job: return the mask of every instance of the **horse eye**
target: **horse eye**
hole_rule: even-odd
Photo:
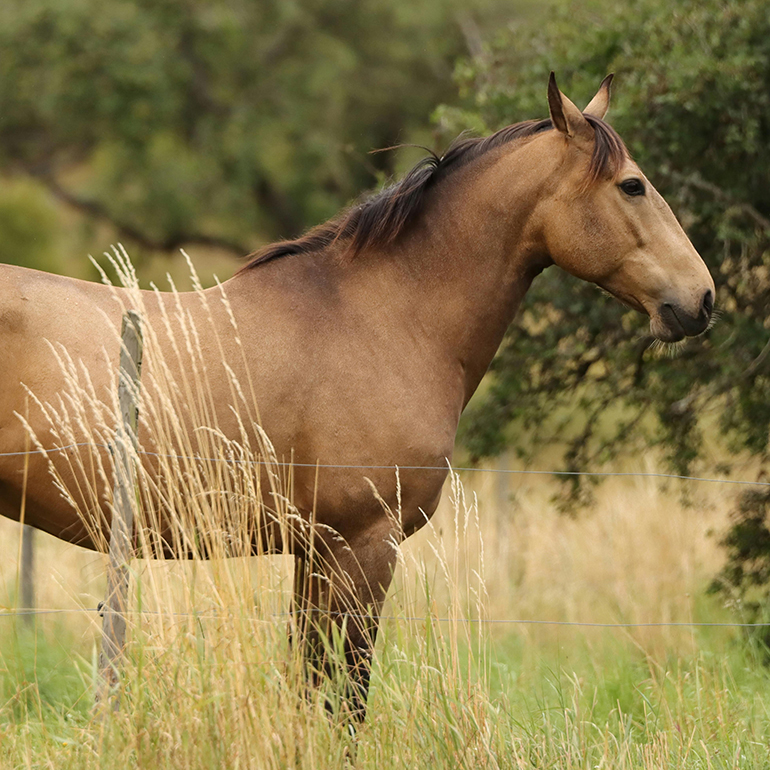
[[[630,196],[639,196],[645,194],[645,187],[642,181],[636,178],[632,178],[624,181],[619,184],[620,189],[626,194]]]

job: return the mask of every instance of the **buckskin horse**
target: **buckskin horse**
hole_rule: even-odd
[[[144,324],[155,329],[172,371],[184,377],[186,346],[173,344],[175,318],[208,316],[201,328],[215,328],[218,341],[197,340],[219,429],[237,440],[242,428],[229,409],[233,377],[251,384],[263,428],[280,455],[296,461],[292,492],[295,508],[315,529],[315,540],[326,558],[314,565],[305,547],[296,545],[295,609],[306,617],[315,611],[343,629],[350,709],[356,718],[363,718],[378,616],[392,577],[398,543],[422,526],[438,505],[450,458],[460,415],[484,375],[531,282],[545,268],[554,264],[579,278],[594,283],[650,318],[650,335],[665,342],[701,334],[710,323],[715,289],[709,272],[666,203],[635,164],[617,133],[603,119],[609,104],[611,75],[582,112],[558,90],[552,73],[547,89],[550,119],[513,124],[485,138],[459,138],[444,155],[425,158],[401,180],[298,238],[265,247],[220,288],[179,294],[143,293]],[[57,349],[90,375],[91,392],[109,401],[115,380],[104,360],[118,362],[120,313],[134,298],[124,290],[6,265],[0,271],[0,344],[5,362],[0,375],[0,513],[18,520],[24,497],[26,523],[86,548],[97,548],[109,538],[109,503],[96,500],[76,505],[77,479],[69,496],[52,482],[50,465],[67,481],[68,468],[56,453],[22,456],[31,429],[43,447],[55,438],[40,409],[29,408],[29,392],[42,404],[55,401],[63,385]],[[310,632],[305,642],[309,656],[316,647]],[[400,493],[396,489],[393,467],[400,466]],[[281,547],[278,532],[264,541]],[[398,521],[385,511],[400,506]],[[379,491],[377,500],[365,475]]]

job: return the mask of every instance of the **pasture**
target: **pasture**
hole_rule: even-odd
[[[38,607],[92,610],[36,616],[31,629],[12,617],[0,617],[0,767],[341,768],[354,751],[356,767],[526,768],[756,768],[764,766],[770,736],[768,674],[734,629],[669,626],[626,628],[467,623],[463,619],[519,619],[601,623],[720,622],[735,619],[703,591],[722,561],[716,537],[724,528],[734,489],[726,485],[690,485],[687,506],[682,503],[681,487],[648,478],[612,478],[598,488],[595,506],[573,519],[558,512],[550,499],[556,488],[548,478],[477,473],[454,479],[432,523],[404,545],[375,658],[369,716],[359,731],[356,750],[345,732],[326,717],[321,694],[301,697],[299,664],[286,642],[290,588],[289,562],[281,557],[180,562],[134,562],[125,691],[118,714],[103,724],[90,717],[100,620],[93,610],[103,594],[104,558],[38,533]],[[18,552],[18,525],[3,520],[2,605],[14,606]],[[655,471],[650,460],[626,470]]]
[[[668,472],[751,480],[766,477],[770,423],[768,104],[770,15],[756,0],[530,3],[360,2],[341,10],[332,3],[162,3],[12,0],[1,7],[0,252],[3,423],[0,427],[0,512],[36,527],[35,612],[23,612],[21,527],[0,518],[0,768],[422,768],[770,768],[770,655],[739,623],[764,607],[767,499],[744,502],[752,527],[730,513],[743,487],[662,478]],[[114,393],[120,316],[137,311],[147,335],[137,442],[122,442]],[[112,709],[95,710],[106,583],[126,566],[130,572],[127,640]],[[598,484],[585,507],[564,513],[553,476],[447,470],[451,454],[458,466],[502,455],[495,468],[631,471]],[[103,552],[115,538],[115,496],[134,511],[130,561],[109,572]],[[719,540],[728,532],[749,545],[731,563],[735,594],[706,591],[727,558]],[[177,251],[187,246],[228,281],[189,276]],[[82,255],[125,239],[140,273],[121,249],[84,267]],[[116,278],[120,289],[65,278]],[[613,75],[619,95],[605,124]],[[134,461],[114,477],[122,448]],[[172,292],[153,291],[167,270]]]

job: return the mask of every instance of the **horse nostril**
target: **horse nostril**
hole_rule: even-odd
[[[713,293],[709,288],[704,295],[702,303],[702,308],[706,315],[706,316],[710,317],[712,313],[714,301]]]

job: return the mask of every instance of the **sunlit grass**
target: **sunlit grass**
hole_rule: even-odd
[[[404,553],[377,650],[368,719],[356,738],[356,766],[619,768],[762,767],[770,734],[768,674],[733,629],[685,628],[613,629],[564,626],[502,626],[464,623],[466,617],[635,621],[727,620],[721,607],[703,595],[704,584],[720,557],[706,530],[719,524],[721,513],[682,508],[677,497],[626,480],[609,482],[594,510],[573,521],[538,503],[541,493],[533,488],[530,509],[524,490],[517,511],[506,523],[492,496],[481,498],[479,517],[459,499],[447,500],[428,531]],[[134,577],[134,601],[164,612],[132,617],[126,668],[127,685],[118,714],[104,726],[91,720],[92,662],[99,629],[94,614],[38,617],[36,633],[8,625],[0,629],[2,652],[1,766],[58,767],[136,766],[145,767],[329,767],[343,763],[352,750],[350,739],[326,714],[320,693],[304,697],[299,669],[287,643],[288,565],[278,557],[188,563],[137,562]],[[83,552],[48,540],[40,544],[40,553],[51,555]],[[480,565],[480,532],[485,534],[483,585],[472,573]],[[635,564],[632,549],[648,541],[657,545]],[[72,559],[69,579],[74,593],[84,577]],[[147,594],[164,579],[170,589],[153,598]],[[563,542],[556,532],[558,521],[565,525]]]
[[[369,715],[355,742],[356,766],[620,768],[763,767],[770,733],[768,673],[731,628],[659,628],[616,629],[564,626],[502,626],[464,623],[468,617],[641,622],[730,620],[703,590],[721,557],[710,531],[724,524],[719,504],[683,507],[675,491],[663,492],[655,481],[624,479],[600,487],[596,508],[572,520],[550,508],[542,484],[523,481],[513,510],[502,510],[494,482],[481,481],[478,516],[472,496],[455,483],[432,526],[405,549],[377,648]],[[280,557],[190,563],[136,562],[134,601],[162,614],[132,617],[121,711],[104,726],[90,720],[92,661],[99,630],[94,614],[38,617],[37,634],[8,626],[0,630],[2,642],[2,766],[85,767],[125,764],[146,767],[328,767],[344,763],[353,749],[347,733],[326,716],[321,693],[304,696],[297,662],[286,643],[289,567]],[[40,544],[41,562],[65,563],[79,550],[48,540]],[[74,558],[56,581],[89,584]],[[151,597],[152,588],[165,584],[167,589]]]
[[[133,560],[128,638],[119,710],[107,719],[95,718],[92,709],[101,620],[94,610],[104,591],[104,557],[38,534],[37,606],[69,609],[72,613],[37,616],[30,628],[18,618],[0,616],[0,767],[323,768],[351,765],[363,768],[757,768],[765,766],[770,733],[768,673],[734,629],[657,626],[619,628],[486,622],[532,620],[574,623],[681,623],[731,620],[723,608],[703,591],[723,559],[715,535],[724,529],[733,491],[725,485],[690,489],[686,506],[677,486],[649,478],[614,478],[597,487],[594,506],[572,518],[559,513],[552,500],[556,483],[540,476],[479,474],[453,477],[434,520],[403,546],[376,651],[368,717],[355,738],[325,708],[338,700],[339,681],[306,688],[300,654],[288,644],[292,560],[288,556],[248,557],[254,516],[268,515],[261,506],[265,492],[288,523],[293,520],[289,475],[279,466],[266,436],[254,442],[246,431],[235,441],[214,429],[190,436],[181,428],[179,392],[195,418],[211,417],[203,369],[190,367],[190,382],[172,387],[157,360],[148,375],[157,398],[152,413],[152,445],[164,456],[161,476],[140,472],[142,543],[153,546],[153,502],[169,501],[177,530],[174,542],[192,557],[183,561]],[[109,440],[115,406],[95,403],[81,372],[62,357],[74,398],[47,408],[64,444],[77,440],[88,415],[95,444]],[[14,607],[19,549],[17,524],[1,521],[2,546],[0,603]],[[86,451],[74,457],[89,500],[98,499],[112,479],[108,455],[93,466]],[[256,413],[245,386],[233,381],[233,401],[248,420]],[[654,472],[655,460],[648,457],[624,469]],[[331,638],[329,655],[339,654],[339,638]],[[253,468],[268,465],[267,483]],[[209,461],[179,460],[180,456],[215,458]],[[199,547],[203,541],[211,558],[202,559]]]
[[[356,738],[356,767],[624,767],[655,768],[764,767],[769,736],[767,672],[734,644],[716,654],[705,648],[689,656],[649,657],[627,644],[608,645],[598,652],[580,632],[561,638],[559,648],[535,654],[519,640],[498,639],[483,651],[457,644],[460,666],[452,668],[454,639],[435,625],[391,621],[377,652],[369,717]],[[328,767],[341,762],[353,750],[348,734],[327,717],[320,697],[304,698],[295,688],[290,655],[277,625],[254,635],[253,624],[238,621],[219,624],[200,622],[196,631],[183,623],[175,640],[163,648],[134,631],[126,665],[128,683],[119,712],[104,726],[89,719],[90,695],[78,646],[67,649],[57,641],[67,626],[38,637],[36,663],[3,632],[4,655],[0,679],[4,700],[0,754],[3,766],[56,767],[148,766],[169,767]]]

